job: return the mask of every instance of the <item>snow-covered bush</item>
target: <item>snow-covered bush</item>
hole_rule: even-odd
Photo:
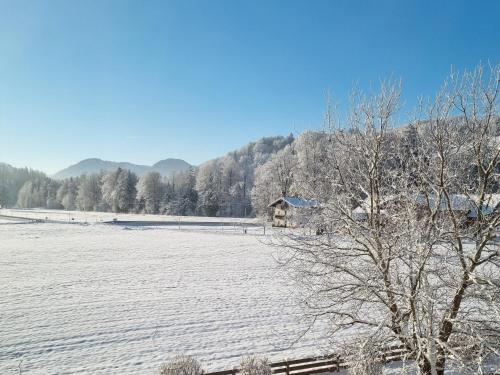
[[[348,354],[346,355],[346,359],[349,364],[348,373],[350,375],[379,375],[383,373],[384,366],[381,353],[376,345],[373,345],[373,342],[367,341],[354,346],[348,349]]]
[[[199,362],[194,358],[190,356],[184,355],[178,355],[173,358],[160,366],[159,375],[202,375],[203,371]]]
[[[268,358],[260,358],[252,355],[252,356],[243,357],[240,363],[240,375],[271,375],[272,371],[267,359]]]

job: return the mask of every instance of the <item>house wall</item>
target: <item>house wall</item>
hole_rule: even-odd
[[[302,226],[309,221],[310,216],[314,213],[312,209],[305,208],[301,207],[295,207],[290,205],[286,202],[281,202],[276,204],[273,208],[272,222],[274,227],[279,227],[294,228]]]
[[[273,218],[273,226],[277,227],[294,228],[300,226],[299,222],[299,218],[298,214],[301,210],[285,203],[285,204],[276,206],[275,211]]]
[[[285,203],[279,203],[274,207],[273,222],[273,226],[276,227],[287,227],[288,225],[287,218],[288,220],[288,212],[287,212],[289,208],[287,204]]]

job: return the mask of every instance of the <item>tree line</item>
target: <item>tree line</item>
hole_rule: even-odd
[[[255,169],[270,160],[273,155],[294,141],[293,135],[263,138],[244,147],[184,172],[175,173],[170,176],[163,176],[156,172],[149,172],[140,176],[126,169],[119,168],[113,171],[88,174],[61,180],[55,180],[40,172],[25,168],[19,169],[0,163],[0,204],[4,207],[37,208],[94,211],[108,211],[120,213],[138,213],[245,217],[255,215],[255,211],[251,200],[251,192],[254,187]]]
[[[345,145],[353,143],[358,137],[366,141],[365,136],[345,125],[340,128],[332,129],[330,108],[326,110],[324,131],[306,131],[291,143],[271,156],[267,162],[257,167],[254,174],[254,186],[251,193],[252,208],[258,216],[264,216],[269,213],[268,205],[282,195],[295,196],[327,203],[334,197],[340,183],[338,155],[343,155],[343,166],[354,168],[353,162],[364,163],[368,155],[354,159],[349,158]],[[386,142],[399,151],[397,155],[379,162],[384,173],[399,174],[415,168],[412,160],[418,153],[422,153],[422,142],[427,142],[433,131],[432,120],[423,119],[398,127],[394,124],[385,131]],[[479,167],[473,163],[467,163],[456,166],[463,175],[462,185],[454,185],[450,192],[454,194],[461,194],[479,188],[478,183],[481,171]],[[446,119],[448,126],[462,138],[464,143],[456,153],[468,154],[474,146],[467,125],[466,118],[457,114]],[[493,144],[500,139],[500,117],[496,116],[491,119],[491,143],[485,146],[485,151],[490,151]],[[365,190],[355,190],[356,198],[349,202],[354,208],[370,195]],[[487,193],[497,193],[500,189],[500,181],[497,177],[487,188]],[[380,181],[388,192],[393,180]],[[417,171],[413,171],[411,176],[417,184]],[[500,167],[497,165],[495,172],[500,175]],[[431,154],[436,151],[424,150]]]

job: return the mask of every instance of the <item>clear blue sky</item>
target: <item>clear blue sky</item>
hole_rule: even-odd
[[[16,166],[29,166],[51,173],[85,158],[97,157],[109,160],[149,164],[168,157],[179,157],[195,165],[266,135],[289,134],[320,127],[327,89],[342,104],[354,82],[365,88],[385,77],[392,76],[403,80],[404,99],[408,110],[415,102],[416,95],[432,95],[453,66],[458,69],[471,68],[481,61],[500,62],[500,1],[316,1],[236,1],[232,0],[168,1],[125,0],[39,1],[0,1],[0,160]]]

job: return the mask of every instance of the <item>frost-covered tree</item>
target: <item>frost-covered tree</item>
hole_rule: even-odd
[[[255,184],[251,192],[251,202],[256,215],[263,217],[267,217],[268,211],[268,205],[281,194],[281,189],[278,184],[275,183],[275,177],[272,172],[271,164],[268,162],[257,168],[255,172]]]
[[[17,206],[23,208],[25,208],[40,207],[37,202],[34,196],[34,185],[32,180],[28,181],[23,185],[19,191],[18,195]]]
[[[165,191],[165,185],[162,181],[161,175],[157,172],[149,172],[140,177],[137,187],[137,199],[143,207],[145,213],[155,214],[159,212],[160,207],[163,195]]]
[[[203,371],[200,363],[194,358],[190,356],[184,355],[178,355],[173,358],[160,366],[159,375],[202,375]]]
[[[254,171],[255,167],[253,163],[253,156],[249,149],[249,151],[247,154],[242,156],[240,159],[241,170],[240,171],[240,181],[239,186],[235,186],[233,193],[234,198],[239,204],[237,207],[238,211],[237,216],[246,217],[250,213],[251,209],[250,198],[251,200],[251,190],[253,186],[254,182]]]
[[[95,211],[99,210],[101,203],[102,198],[101,177],[99,174],[92,174],[88,175],[82,175],[79,179],[78,191],[77,196],[77,206],[79,210],[90,211]]]
[[[20,190],[27,181],[33,181],[35,180],[44,181],[48,179],[44,173],[26,168],[15,168],[7,164],[0,162],[0,206],[5,207],[10,207],[15,205],[18,201],[18,194]],[[45,206],[43,205],[39,207]]]
[[[3,207],[8,205],[9,202],[10,204],[10,196],[8,187],[4,182],[0,183],[0,207]]]
[[[199,199],[198,203],[202,214],[225,216],[248,216],[254,214],[251,199],[251,193],[254,186],[255,170],[270,159],[274,155],[292,142],[294,138],[291,134],[287,137],[267,137],[251,143],[240,149],[229,153],[223,157],[207,162],[200,167],[197,179],[197,191]]]
[[[500,254],[493,238],[498,235],[500,216],[498,202],[492,194],[499,179],[498,170],[500,151],[498,133],[500,66],[495,66],[487,76],[481,68],[451,77],[435,100],[423,103],[411,135],[411,152],[408,152],[408,135],[394,129],[400,96],[399,84],[383,84],[380,92],[370,96],[355,92],[345,127],[334,132],[335,146],[328,151],[328,163],[332,168],[330,195],[322,203],[311,229],[319,223],[330,230],[321,236],[308,236],[309,228],[303,233],[280,234],[275,240],[283,246],[283,264],[296,283],[296,290],[311,318],[329,317],[332,337],[339,337],[354,330],[379,339],[381,345],[400,344],[408,351],[424,375],[443,375],[446,368],[453,367],[464,373],[481,373],[483,364],[490,356],[499,356],[500,346]],[[312,189],[304,183],[303,190]]]
[[[329,161],[328,155],[334,146],[334,138],[328,132],[313,132],[309,131],[300,135],[293,145],[296,163],[294,166],[293,177],[293,183],[298,194],[305,198],[321,201],[327,200],[332,190],[332,183],[335,171]]]
[[[221,173],[218,161],[210,161],[200,166],[197,177],[196,186],[198,193],[198,202],[201,212],[208,216],[216,216],[219,210],[221,201]]]
[[[67,210],[76,210],[76,201],[78,190],[78,184],[77,180],[73,178],[69,178],[64,180],[61,184],[57,192],[57,201]]]
[[[58,209],[62,208],[62,205],[58,202],[57,197],[57,192],[59,188],[60,184],[58,181],[51,179],[47,179],[47,190],[46,203],[45,207],[51,209]]]
[[[129,170],[123,170],[119,175],[117,179],[116,192],[119,212],[129,212],[135,209],[135,201],[137,193],[136,186],[138,179],[134,173]]]
[[[240,375],[272,375],[272,370],[267,358],[260,358],[256,356],[246,356],[241,359],[240,366]]]
[[[118,177],[124,170],[120,168],[115,169],[117,170],[106,173],[102,178],[102,198],[104,203],[108,206],[110,210],[114,212],[118,212],[119,210],[118,198],[116,189]]]
[[[251,193],[252,204],[257,214],[263,216],[266,214],[268,205],[274,200],[283,195],[287,195],[296,194],[293,189],[294,175],[296,171],[297,159],[294,149],[294,145],[288,145],[284,148],[275,154],[264,164],[256,169],[255,174],[255,183]]]
[[[220,211],[221,216],[236,216],[237,204],[239,203],[234,195],[233,187],[239,182],[239,173],[240,173],[237,161],[237,156],[234,152],[229,154],[221,160],[222,185]]]
[[[128,212],[134,209],[135,205],[137,177],[133,172],[118,167],[117,170],[105,174],[103,178],[102,193],[104,202],[110,207],[113,212]]]
[[[383,369],[384,367],[383,359],[385,347],[371,337],[364,339],[362,333],[355,339],[357,340],[344,348],[345,355],[342,356],[344,361],[348,363],[348,375],[379,375],[384,373]]]
[[[191,169],[191,170],[177,174],[176,177],[176,187],[174,191],[172,188],[172,194],[168,196],[168,199],[162,202],[163,211],[171,215],[193,215],[197,213],[198,195],[196,188],[196,173],[195,169]],[[167,184],[167,189],[168,191],[169,184]]]

